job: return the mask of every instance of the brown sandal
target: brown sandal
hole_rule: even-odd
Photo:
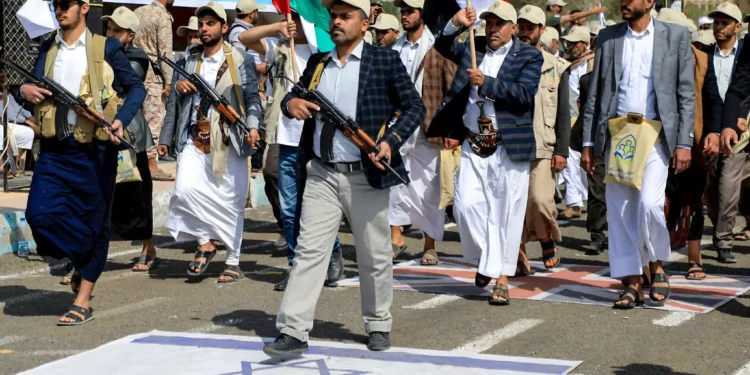
[[[427,249],[429,250],[424,250],[422,257],[420,261],[420,265],[425,266],[435,266],[439,264],[439,260],[438,255],[435,249]]]
[[[496,284],[493,289],[493,293],[491,297],[489,297],[488,301],[490,305],[497,306],[506,306],[510,304],[509,290],[507,285],[501,284]],[[493,297],[499,297],[504,299],[497,299]]]

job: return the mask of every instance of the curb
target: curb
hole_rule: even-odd
[[[24,241],[28,242],[29,251],[35,252],[37,245],[33,238],[29,225],[19,228],[20,219],[25,217],[25,210],[14,208],[0,208],[0,242],[0,255],[11,254],[18,250],[18,243]],[[152,207],[153,211],[153,220],[155,228],[164,227],[174,186],[172,183],[166,186],[154,186]],[[265,184],[262,174],[259,174],[255,177],[250,178],[249,191],[248,207],[252,209],[256,209],[270,204],[264,190]]]

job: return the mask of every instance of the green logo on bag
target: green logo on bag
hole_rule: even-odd
[[[124,161],[124,158],[122,152],[119,152],[118,155],[117,161],[117,165],[119,168]]]
[[[615,151],[615,156],[618,161],[624,164],[629,164],[633,159],[636,148],[636,139],[632,135],[628,135],[621,140],[617,145]]]

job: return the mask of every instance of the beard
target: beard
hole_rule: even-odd
[[[201,38],[201,41],[203,45],[207,47],[211,47],[216,45],[222,40],[221,35],[215,37],[213,36],[211,36],[209,40],[205,41]]]
[[[420,19],[419,21],[413,24],[409,25],[408,24],[405,28],[402,24],[402,26],[406,32],[412,32],[416,31],[422,26],[424,21]]]
[[[519,40],[532,46],[536,46],[538,44],[541,35],[537,35],[536,37],[525,36],[523,37],[519,37]]]
[[[623,20],[627,21],[639,19],[643,16],[649,11],[644,8],[645,9],[637,9],[621,8],[621,11]],[[622,13],[622,10],[626,10],[631,11],[629,15]]]
[[[67,20],[68,22],[64,24],[60,23],[60,29],[63,30],[70,30],[74,29],[78,26],[81,21],[82,16],[80,8],[79,9],[78,13],[72,16],[68,14]]]
[[[348,37],[344,29],[337,26],[334,26],[331,30],[331,38],[335,45],[344,45],[348,43],[353,39],[349,37]],[[334,35],[334,31],[338,31],[339,32]]]

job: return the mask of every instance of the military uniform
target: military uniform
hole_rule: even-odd
[[[162,4],[155,0],[151,4],[140,7],[134,11],[139,18],[141,27],[133,41],[133,46],[143,50],[153,62],[160,56],[168,52],[167,56],[171,56],[173,43],[172,30],[173,17]],[[148,72],[145,81],[147,97],[143,105],[143,113],[149,125],[155,144],[159,144],[158,139],[166,112],[165,105],[165,100],[162,96],[164,82],[168,83],[172,81],[172,69],[164,63],[160,65],[163,77],[158,77],[151,68]],[[157,154],[155,146],[148,150],[149,159],[156,158]]]

